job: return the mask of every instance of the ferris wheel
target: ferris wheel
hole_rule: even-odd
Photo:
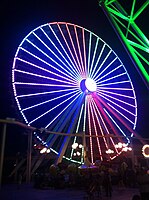
[[[92,32],[80,26],[74,24],[63,22],[55,22],[42,25],[30,32],[23,40],[19,46],[15,55],[12,72],[12,82],[14,91],[14,95],[19,109],[25,121],[28,125],[59,133],[66,133],[64,134],[53,134],[38,136],[41,142],[58,155],[59,162],[63,158],[76,162],[84,163],[84,153],[92,164],[97,160],[103,160],[107,159],[106,151],[111,150],[113,152],[107,157],[113,159],[121,153],[121,149],[116,148],[116,144],[121,143],[129,144],[132,133],[128,126],[134,131],[137,121],[137,105],[134,87],[126,68],[118,56],[106,42]],[[74,148],[74,144],[81,144]],[[72,134],[76,135],[70,136]]]

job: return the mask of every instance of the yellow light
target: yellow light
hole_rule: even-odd
[[[72,145],[72,149],[76,149],[78,147],[78,143],[73,143]]]
[[[142,153],[144,157],[149,158],[149,145],[147,144],[143,146],[142,149]],[[147,150],[147,154],[146,152]]]
[[[50,153],[50,149],[46,149],[48,150],[45,152]]]
[[[81,144],[79,144],[79,148],[82,148],[84,146]]]

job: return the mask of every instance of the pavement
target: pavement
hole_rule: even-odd
[[[97,194],[94,198],[88,198],[86,192],[82,189],[69,188],[59,189],[54,189],[50,188],[46,189],[38,189],[34,188],[30,183],[30,185],[22,184],[18,189],[18,185],[12,184],[8,185],[2,185],[2,186],[0,190],[0,200],[87,200],[91,199],[98,200],[132,200],[133,195],[135,194],[139,194],[139,192],[138,188],[119,188],[116,186],[113,187],[112,197],[105,197],[104,192],[103,190],[102,196],[99,196],[98,198]]]

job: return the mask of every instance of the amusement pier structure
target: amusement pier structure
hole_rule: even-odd
[[[28,34],[20,44],[15,54],[12,71],[12,84],[15,98],[19,111],[22,115],[26,125],[10,120],[0,120],[4,123],[3,136],[3,141],[1,155],[1,161],[3,161],[4,144],[6,128],[6,123],[15,123],[29,130],[27,165],[27,174],[28,180],[42,162],[44,158],[43,153],[49,152],[55,154],[55,164],[61,163],[63,159],[80,164],[94,165],[98,161],[113,160],[125,150],[131,150],[131,137],[137,138],[140,142],[144,143],[142,138],[136,133],[137,115],[137,103],[135,89],[129,73],[123,63],[113,49],[102,39],[94,33],[85,28],[71,23],[63,22],[53,22],[39,26]],[[144,2],[133,0],[129,11],[125,8],[124,1],[108,0],[104,0],[98,2],[106,14],[133,62],[129,66],[134,64],[142,78],[144,82],[144,87],[149,87],[149,41],[137,24],[137,20],[149,4],[148,0]],[[32,163],[31,154],[33,145],[37,150],[41,149],[41,156]],[[13,175],[19,166],[10,174]]]

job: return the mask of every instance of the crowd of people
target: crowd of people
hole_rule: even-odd
[[[49,171],[45,173],[37,173],[34,178],[34,186],[40,188],[55,188],[76,187],[81,188],[85,190],[87,195],[91,198],[96,192],[96,195],[104,195],[110,197],[112,196],[113,186],[116,185],[119,187],[135,187],[140,191],[140,195],[135,195],[131,200],[149,200],[149,170],[144,167],[135,166],[134,169],[128,166],[126,162],[122,162],[119,166],[108,164],[109,165],[101,164],[97,166],[80,169],[76,165],[72,164],[67,166],[61,165],[51,165]]]

